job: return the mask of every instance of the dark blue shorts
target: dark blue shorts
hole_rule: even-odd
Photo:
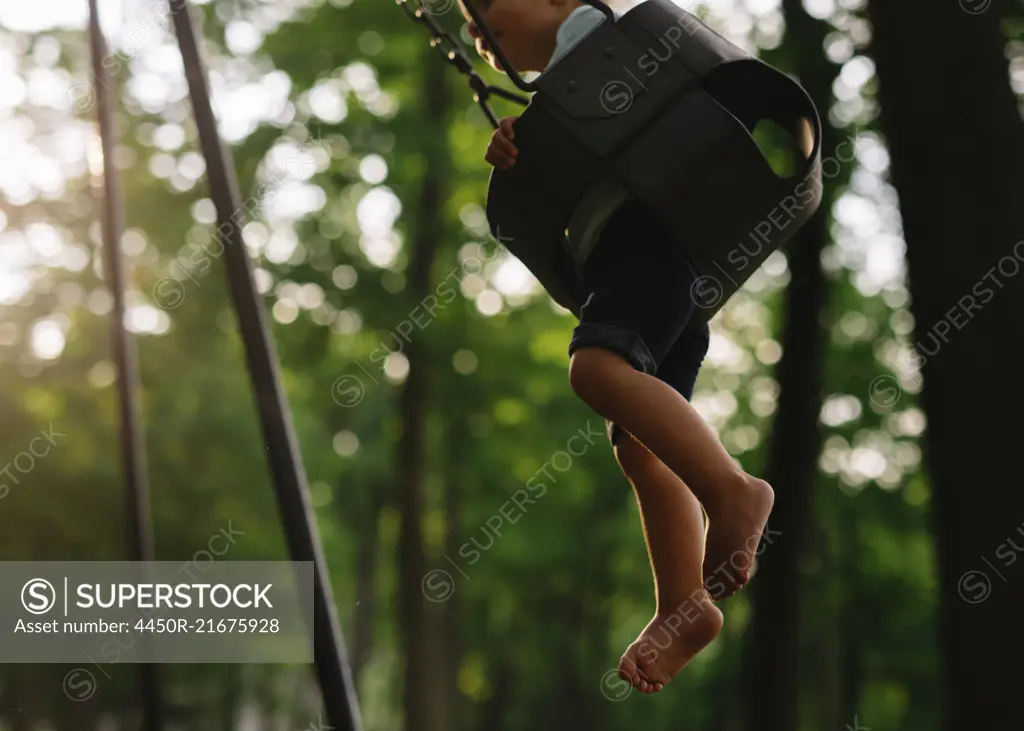
[[[637,204],[631,200],[608,221],[582,272],[589,294],[581,309],[580,324],[574,329],[569,348],[570,356],[581,347],[602,347],[617,353],[638,370],[656,377],[674,388],[687,399],[691,399],[695,382],[709,345],[709,330],[705,319],[693,317],[696,307],[691,291],[698,275],[689,261],[672,243],[670,234]],[[620,429],[608,422],[609,438],[614,445]]]

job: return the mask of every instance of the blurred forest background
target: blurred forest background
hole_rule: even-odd
[[[1008,478],[1020,429],[1019,356],[1024,216],[1024,6],[1017,0],[718,0],[680,3],[735,42],[797,77],[814,98],[823,118],[826,201],[787,257],[778,252],[718,316],[693,403],[747,470],[771,480],[778,495],[772,537],[751,587],[725,604],[726,630],[657,697],[631,693],[609,672],[652,614],[652,586],[633,493],[615,465],[602,425],[571,393],[566,376],[572,316],[554,306],[525,269],[490,239],[483,210],[488,170],[482,157],[492,130],[465,85],[394,2],[377,0],[219,0],[196,3],[222,136],[231,145],[249,223],[243,228],[275,337],[367,731],[608,731],[621,728],[772,731],[1008,729],[1021,677],[998,662],[1020,660],[1024,516],[1019,477]],[[39,0],[0,5],[0,556],[5,560],[118,560],[127,557],[115,381],[97,215],[101,165],[83,0]],[[103,0],[100,5],[117,81],[119,148],[127,221],[122,247],[132,266],[128,324],[138,341],[156,559],[188,561],[225,533],[233,537],[222,561],[288,558],[220,253],[181,60],[163,1]],[[244,731],[327,729],[310,667],[169,664],[160,670],[169,729]],[[137,665],[95,667],[72,683],[65,665],[4,665],[0,670],[0,722],[7,731],[138,729]],[[458,38],[462,22],[449,0],[432,0],[431,11]],[[518,113],[516,106],[497,101],[498,116]],[[477,64],[491,82],[511,84]]]

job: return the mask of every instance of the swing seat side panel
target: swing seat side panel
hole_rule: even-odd
[[[776,176],[748,131],[767,110],[763,105],[751,105],[752,115],[740,120],[703,89],[683,96],[613,163],[612,175],[674,235],[681,250],[694,262],[709,296],[699,302],[701,315],[710,319],[775,250],[786,244],[816,211],[820,202],[820,153],[816,146],[803,152],[811,154],[790,178]],[[793,115],[776,114],[792,127]]]
[[[563,242],[568,221],[590,182],[598,174],[598,160],[555,118],[549,105],[536,97],[515,123],[516,143],[520,151],[515,165],[506,170],[493,169],[490,179],[486,209],[492,235],[527,267],[556,302],[578,316],[585,296],[573,259]]]

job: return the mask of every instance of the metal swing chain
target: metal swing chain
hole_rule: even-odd
[[[492,94],[527,107],[529,99],[496,86],[487,84],[484,79],[475,72],[471,62],[461,47],[434,19],[431,13],[422,6],[413,9],[409,0],[396,0],[396,2],[414,22],[424,25],[431,34],[430,46],[436,48],[445,60],[467,77],[467,81],[474,92],[474,99],[480,106],[495,130],[500,124],[489,105],[489,100]]]

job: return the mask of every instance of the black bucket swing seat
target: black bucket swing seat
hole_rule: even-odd
[[[814,214],[821,203],[821,122],[810,97],[794,80],[723,38],[700,20],[668,0],[645,0],[618,18],[601,0],[582,0],[605,13],[607,19],[531,83],[521,79],[471,2],[466,7],[514,85],[534,94],[516,124],[517,164],[491,173],[486,210],[492,234],[531,271],[556,302],[578,316],[586,295],[579,272],[583,263],[566,240],[567,227],[582,198],[596,184],[609,179],[622,188],[672,233],[674,241],[690,259],[700,276],[691,289],[700,318],[710,319],[776,249],[785,244]],[[776,175],[754,140],[752,132],[763,119],[776,123],[792,137],[800,160],[791,176]]]

